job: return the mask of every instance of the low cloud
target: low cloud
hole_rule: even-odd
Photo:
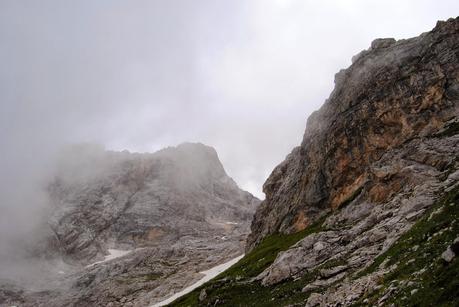
[[[329,1],[325,2],[292,0],[216,1],[33,1],[4,0],[0,2],[0,177],[0,249],[31,231],[48,203],[42,189],[52,172],[53,158],[62,145],[83,142],[95,142],[114,150],[151,151],[188,141],[198,141],[215,147],[227,171],[240,186],[262,198],[261,186],[271,171],[301,140],[307,116],[321,105],[332,89],[334,73],[350,64],[351,56],[368,47],[372,39],[379,37],[406,38],[430,30],[438,19],[446,19],[459,10],[457,1]]]

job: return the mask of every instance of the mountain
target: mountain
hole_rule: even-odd
[[[167,297],[200,278],[199,272],[226,261],[242,253],[252,217],[259,200],[247,192],[241,190],[226,173],[214,149],[202,144],[186,143],[175,147],[170,147],[151,154],[107,151],[96,145],[83,145],[71,146],[63,150],[59,157],[55,173],[47,188],[50,200],[49,217],[47,222],[48,236],[33,248],[33,259],[43,259],[42,279],[48,283],[32,290],[13,283],[10,287],[0,286],[4,294],[0,290],[0,304],[28,306],[147,306]]]
[[[250,221],[257,201],[250,193],[240,190],[236,184],[225,172],[214,149],[201,144],[186,143],[174,148],[168,148],[153,154],[132,154],[124,152],[107,152],[73,147],[69,153],[62,158],[64,162],[49,189],[54,209],[49,223],[64,255],[73,260],[81,260],[86,264],[106,253],[107,247],[128,249],[175,242],[185,237],[204,238],[211,236],[225,236],[229,227],[233,230],[232,234],[247,232],[246,228]]]
[[[401,40],[386,38],[373,41],[370,48],[353,57],[351,67],[336,73],[334,90],[321,108],[309,117],[303,140],[271,174],[263,186],[266,198],[256,210],[244,258],[222,275],[175,302],[172,306],[360,306],[392,305],[435,306],[459,304],[459,263],[456,256],[459,252],[459,118],[459,18],[437,23],[433,30],[411,39]]]

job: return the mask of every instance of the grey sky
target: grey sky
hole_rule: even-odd
[[[113,0],[85,1],[34,1],[0,0],[0,146],[2,153],[0,182],[3,207],[7,205],[5,194],[14,199],[20,187],[46,169],[50,154],[63,144],[79,142],[98,142],[111,149],[138,151],[152,151],[186,141],[199,141],[215,147],[228,173],[244,188],[263,198],[260,187],[271,171],[301,140],[307,116],[322,104],[332,89],[334,74],[349,65],[351,57],[369,46],[374,37],[408,38],[432,29],[437,20],[455,16],[459,11],[459,1],[351,1],[260,0],[194,1],[117,1]]]

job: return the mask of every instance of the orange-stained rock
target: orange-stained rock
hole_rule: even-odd
[[[351,66],[335,74],[335,88],[320,109],[309,116],[301,145],[293,150],[280,165],[276,167],[264,185],[265,199],[256,212],[251,228],[252,232],[248,240],[247,250],[252,249],[264,236],[277,232],[290,233],[302,228],[306,219],[310,224],[330,210],[336,210],[358,190],[370,201],[379,203],[406,184],[414,185],[423,179],[410,178],[409,172],[403,172],[403,166],[394,161],[391,170],[370,170],[371,166],[386,153],[397,148],[416,138],[428,138],[436,134],[451,120],[458,117],[459,109],[459,18],[438,23],[432,31],[410,39],[396,41],[392,39],[379,39],[374,41],[369,49],[355,56]],[[446,157],[436,158],[432,155],[421,156],[422,150],[417,150],[413,159],[424,160],[432,166],[440,170],[448,164]]]

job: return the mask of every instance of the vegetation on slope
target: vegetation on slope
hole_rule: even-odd
[[[179,298],[169,306],[194,306],[212,304],[218,300],[219,305],[236,306],[276,306],[289,304],[304,301],[309,294],[301,292],[302,288],[311,280],[312,276],[307,275],[298,280],[294,281],[293,280],[269,287],[262,286],[259,281],[252,280],[254,278],[273,263],[279,252],[284,251],[308,235],[323,230],[322,225],[326,216],[304,230],[296,233],[287,235],[283,234],[274,234],[267,237],[254,249],[250,252],[235,265],[215,278],[187,295]],[[199,302],[199,295],[204,288],[207,297]]]
[[[457,187],[446,194],[406,233],[388,250],[375,259],[372,265],[356,274],[356,278],[372,273],[382,265],[386,267],[395,266],[392,270],[381,279],[379,287],[359,300],[355,305],[377,305],[382,296],[390,292],[389,298],[383,304],[401,306],[457,306],[459,302],[459,262],[456,257],[451,263],[446,263],[440,256],[459,234],[459,188]],[[287,235],[275,234],[265,238],[262,243],[249,253],[235,265],[212,280],[185,296],[173,302],[170,306],[204,306],[217,304],[223,306],[270,306],[303,305],[311,293],[301,291],[306,285],[315,279],[320,269],[336,265],[327,262],[296,280],[292,279],[272,286],[263,286],[254,278],[272,263],[280,251],[285,250],[306,236],[323,230],[324,217],[312,226],[298,233]],[[200,293],[206,294],[199,299]]]
[[[392,246],[384,253],[377,257],[372,265],[357,275],[362,276],[370,273],[383,263],[386,267],[395,266],[395,268],[385,275],[380,282],[381,287],[362,298],[356,305],[376,305],[381,298],[390,291],[390,296],[385,303],[389,305],[394,304],[398,306],[459,306],[459,262],[457,256],[449,263],[442,259],[441,255],[459,235],[459,188],[457,187],[451,191],[445,194],[427,214],[420,220]]]

